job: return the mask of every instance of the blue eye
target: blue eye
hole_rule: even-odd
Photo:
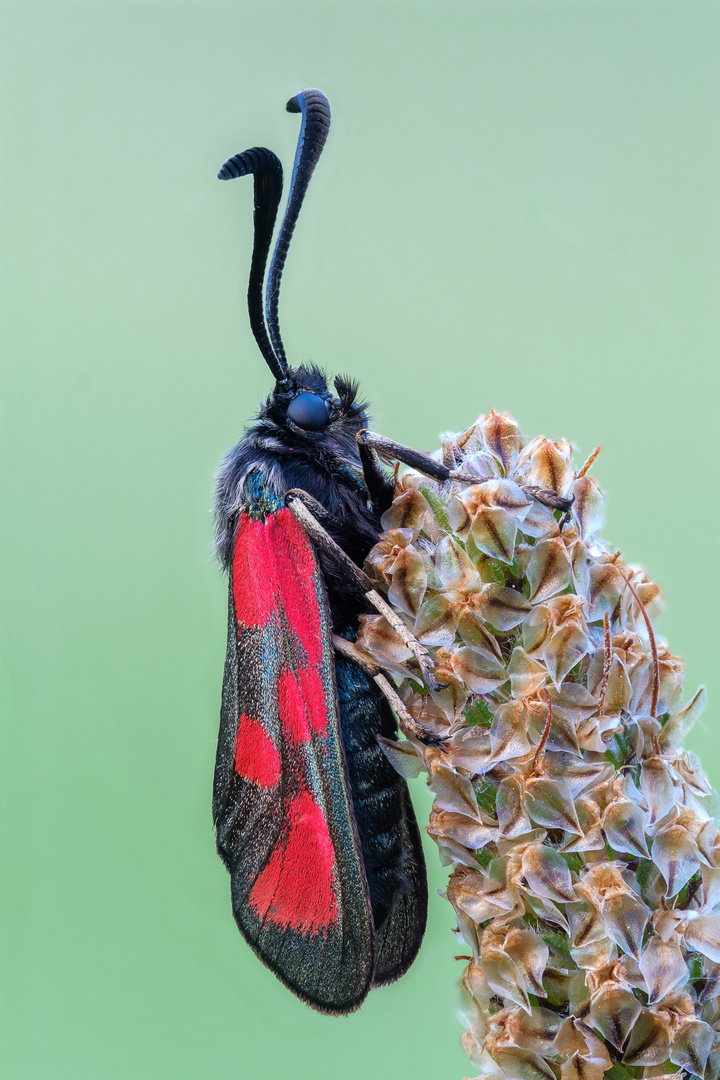
[[[287,415],[290,420],[299,427],[307,430],[316,431],[320,430],[326,426],[328,418],[328,410],[325,400],[317,395],[309,392],[301,392],[292,400],[287,409]]]

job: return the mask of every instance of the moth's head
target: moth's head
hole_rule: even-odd
[[[294,369],[288,369],[287,378],[277,382],[273,393],[266,402],[261,414],[262,419],[269,420],[278,428],[297,438],[315,441],[325,435],[342,429],[345,434],[353,434],[367,424],[365,403],[357,400],[357,383],[343,377],[336,377],[333,383],[334,393],[329,389],[327,377],[321,369],[309,363]]]

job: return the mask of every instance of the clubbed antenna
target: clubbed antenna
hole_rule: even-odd
[[[278,320],[278,303],[281,280],[289,245],[309,182],[325,143],[330,125],[330,109],[328,99],[318,89],[305,89],[287,103],[288,112],[301,112],[302,119],[286,209],[269,270],[266,292],[266,317],[270,337],[279,365],[287,366]]]
[[[263,286],[266,265],[282,190],[283,175],[281,163],[274,153],[263,147],[254,147],[232,157],[225,162],[218,173],[218,179],[225,180],[252,174],[254,178],[254,239],[247,298],[251,329],[262,354],[275,378],[282,383],[287,377],[287,364],[276,356],[268,336],[263,309]]]
[[[326,96],[316,89],[305,89],[287,103],[287,111],[302,113],[302,120],[285,214],[269,268],[264,305],[263,300],[263,286],[267,261],[282,191],[282,167],[276,155],[265,148],[255,147],[234,156],[223,165],[218,174],[218,179],[225,180],[250,174],[254,174],[254,240],[248,291],[248,307],[251,326],[256,341],[269,367],[280,385],[289,383],[288,366],[280,333],[278,317],[278,302],[281,280],[289,245],[309,182],[325,143],[330,126],[330,108]]]

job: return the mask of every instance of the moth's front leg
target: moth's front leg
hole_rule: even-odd
[[[367,486],[372,493],[369,478],[381,472],[382,476],[381,458],[397,460],[441,483],[451,480],[471,484],[478,483],[479,479],[460,470],[453,470],[423,453],[406,447],[369,430],[362,430],[356,437]],[[520,485],[523,491],[538,502],[553,509],[568,513],[575,497],[566,498],[549,489],[542,489],[533,485]]]
[[[443,689],[435,677],[430,656],[426,648],[418,642],[399,617],[374,588],[369,578],[349,557],[329,534],[318,519],[331,517],[318,501],[300,489],[291,489],[286,496],[286,504],[315,546],[331,561],[342,570],[348,580],[389,623],[417,661],[427,686],[434,690]]]
[[[397,460],[418,470],[441,483],[451,478],[451,470],[424,453],[405,447],[370,430],[361,430],[356,437],[366,484],[372,499],[373,493],[372,485],[376,483],[379,475],[387,485],[387,479],[382,469],[381,458]]]
[[[363,478],[373,510],[380,516],[391,506],[394,495],[394,483],[385,472],[379,454],[369,441],[363,437],[371,433],[364,430],[359,432],[356,438],[363,474]]]
[[[337,635],[333,635],[333,645],[336,651],[354,663],[375,682],[397,715],[404,733],[411,736],[426,745],[442,746],[447,743],[446,737],[437,734],[415,720],[399,697],[395,688],[384,673],[382,667],[353,643]]]

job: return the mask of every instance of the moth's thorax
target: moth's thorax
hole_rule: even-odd
[[[359,424],[335,425],[313,438],[296,438],[295,433],[265,416],[258,419],[225,458],[218,473],[216,495],[217,553],[225,566],[231,557],[232,543],[239,513],[245,511],[258,518],[282,508],[288,490],[299,488],[307,492],[346,526],[335,538],[347,551],[349,545],[359,551],[375,542],[379,529],[377,517],[369,507],[355,436]]]
[[[282,509],[285,504],[284,496],[285,492],[277,490],[271,478],[261,469],[257,469],[250,472],[245,479],[238,494],[242,508],[248,512],[253,519],[262,519],[271,513],[275,513]]]

